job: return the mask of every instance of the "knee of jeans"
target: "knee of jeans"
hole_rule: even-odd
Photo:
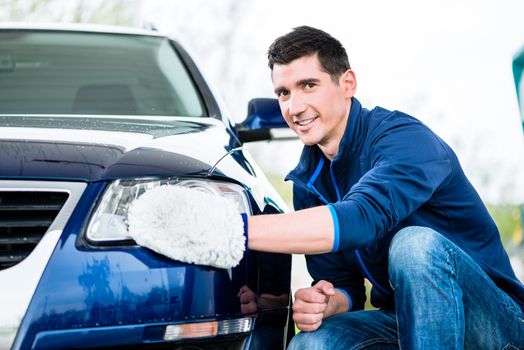
[[[293,337],[287,348],[287,350],[319,349],[324,349],[325,343],[326,343],[324,338],[320,336],[318,332],[300,332]]]
[[[404,272],[414,268],[419,268],[425,265],[431,266],[431,260],[434,259],[434,252],[439,249],[439,242],[444,238],[440,234],[432,229],[425,227],[411,226],[403,229],[396,233],[392,240],[389,249],[389,264],[390,276],[396,272]]]

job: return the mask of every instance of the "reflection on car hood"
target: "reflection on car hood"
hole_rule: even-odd
[[[83,117],[79,116],[0,116],[0,178],[44,178],[71,179],[93,181],[104,179],[147,176],[204,175],[229,152],[232,141],[222,122],[211,118],[182,118],[148,117],[129,118],[114,116]],[[232,159],[219,166],[218,171],[227,176],[228,166],[248,168],[242,164],[231,165]],[[231,174],[239,173],[237,168]]]

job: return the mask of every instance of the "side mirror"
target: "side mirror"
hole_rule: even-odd
[[[248,114],[246,119],[240,124],[236,125],[240,142],[250,142],[268,140],[293,140],[297,138],[293,131],[289,128],[282,115],[277,99],[267,98],[256,98],[249,101],[248,106]],[[283,129],[282,132],[277,132],[276,129]]]

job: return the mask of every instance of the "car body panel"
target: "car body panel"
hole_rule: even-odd
[[[116,325],[129,326],[144,324],[171,323],[179,321],[231,316],[240,313],[240,307],[232,283],[236,278],[236,270],[230,271],[180,263],[137,246],[109,247],[101,248],[78,245],[77,241],[82,233],[91,207],[82,204],[93,203],[106,186],[103,182],[96,182],[89,185],[58,242],[41,279],[21,330],[25,335],[24,339],[27,343],[14,344],[23,348],[29,347],[31,339],[42,331],[108,327]],[[244,268],[243,262],[237,269]]]
[[[209,171],[230,149],[231,140],[221,122],[208,118],[204,121],[172,118],[168,121],[142,120],[140,124],[133,120],[117,119],[117,123],[97,117],[37,117],[29,118],[24,116],[22,126],[17,126],[16,116],[1,116],[0,120],[4,126],[0,127],[0,160],[3,165],[0,169],[0,177],[7,178],[13,177],[66,178],[90,181],[123,177],[165,175],[195,174]],[[155,160],[137,159],[141,157],[159,157]],[[188,158],[199,159],[194,165]],[[162,156],[153,153],[164,152]],[[201,143],[202,138],[206,140],[205,144]],[[151,168],[144,169],[148,164]]]

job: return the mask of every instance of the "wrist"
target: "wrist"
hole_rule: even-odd
[[[335,288],[335,294],[329,298],[328,305],[324,314],[324,319],[332,316],[338,314],[350,311],[351,307],[351,302],[349,296],[344,291],[339,288]]]

